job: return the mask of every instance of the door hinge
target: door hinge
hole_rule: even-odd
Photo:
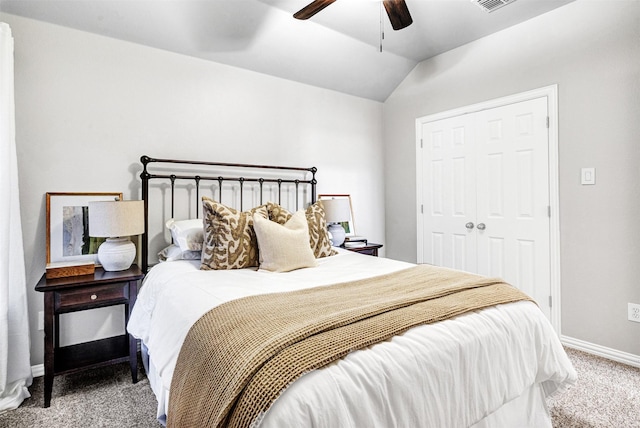
[[[548,115],[546,118],[546,127],[549,128],[550,126],[550,119]]]
[[[420,211],[422,215],[423,213],[423,205],[421,203]]]
[[[552,296],[549,296],[549,307],[552,307]]]
[[[420,147],[422,150],[423,146],[423,140],[421,137],[420,142]]]
[[[548,213],[548,216],[550,219],[551,215],[551,208],[552,207],[548,206],[548,211],[547,209]]]

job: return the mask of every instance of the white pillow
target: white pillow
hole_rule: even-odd
[[[179,246],[172,244],[159,252],[158,255],[160,261],[165,262],[181,260],[201,260],[201,251],[182,251]]]
[[[253,219],[261,260],[260,269],[276,272],[286,272],[297,269],[316,266],[317,262],[309,244],[309,236],[308,225],[304,210],[299,210],[283,225],[271,221],[258,214],[254,214]]]
[[[179,246],[182,251],[201,251],[204,238],[203,225],[203,219],[198,219],[184,220],[178,221],[171,219],[166,222],[166,226],[171,232],[174,243]]]

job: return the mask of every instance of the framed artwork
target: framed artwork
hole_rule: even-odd
[[[89,237],[89,223],[88,202],[93,201],[107,201],[122,200],[122,193],[113,192],[78,193],[66,192],[46,192],[46,239],[47,265],[53,264],[60,265],[79,262],[96,263],[98,246],[106,239]]]
[[[319,200],[328,199],[347,199],[349,204],[350,212],[350,218],[348,222],[344,222],[340,223],[345,230],[345,236],[356,236],[353,211],[353,207],[350,196],[349,194],[321,194],[317,196]]]

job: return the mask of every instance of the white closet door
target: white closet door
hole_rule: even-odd
[[[475,223],[476,213],[475,165],[474,128],[472,115],[463,115],[457,117],[424,124],[422,130],[423,149],[424,193],[423,219],[424,223],[423,255],[425,263],[453,268],[472,272],[476,272],[476,235],[473,228],[465,228],[466,223]]]
[[[548,147],[547,98],[540,98],[476,113],[477,184],[477,272],[484,275],[501,277],[533,297],[549,318],[549,307],[546,300],[550,294],[550,243]]]
[[[551,294],[550,269],[550,243],[548,147],[547,97],[539,98],[422,124],[420,129],[422,141],[422,193],[423,213],[422,262],[502,278],[527,293],[536,300],[546,316],[551,317],[548,299]]]

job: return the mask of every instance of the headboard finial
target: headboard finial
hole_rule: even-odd
[[[140,160],[143,166],[143,170],[140,175],[141,178],[144,182],[144,180],[148,180],[150,176],[149,172],[147,170],[147,165],[150,161],[151,163],[151,158],[145,155],[141,156]]]

